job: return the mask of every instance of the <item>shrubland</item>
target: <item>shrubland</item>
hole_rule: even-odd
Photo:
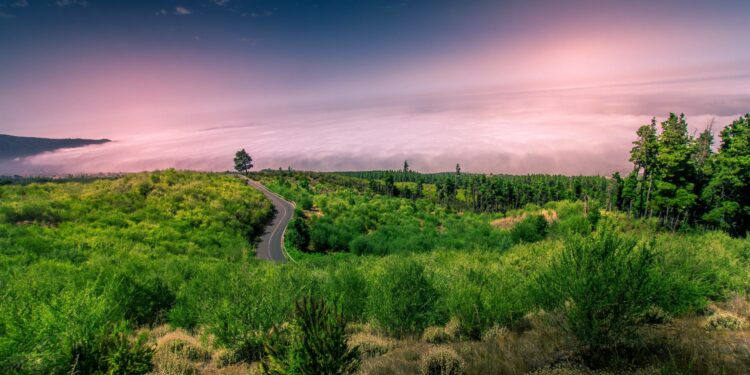
[[[266,360],[266,370],[293,372],[290,368],[354,368],[354,362],[314,362],[318,352],[337,353],[336,359],[358,352],[359,371],[366,373],[556,373],[558,367],[585,373],[589,371],[740,372],[750,367],[746,348],[748,308],[750,241],[720,232],[698,229],[676,233],[664,230],[655,219],[628,217],[626,213],[598,210],[596,201],[547,201],[499,212],[472,212],[433,199],[394,196],[375,192],[367,180],[341,175],[293,172],[264,172],[253,176],[298,205],[295,221],[287,230],[287,245],[296,262],[277,264],[254,260],[253,242],[272,213],[270,203],[236,177],[170,170],[103,180],[1,186],[0,205],[0,373],[61,373],[118,372],[120,362],[135,365],[129,372],[182,373],[249,373]],[[702,343],[714,346],[702,356]]]
[[[271,204],[232,176],[170,171],[129,175],[121,178],[78,182],[40,183],[2,186],[0,194],[0,373],[51,373],[112,371],[124,356],[148,356],[149,350],[123,339],[121,335],[139,326],[164,323],[180,304],[180,290],[198,269],[199,265],[232,263],[247,259],[253,251],[248,239],[255,237],[271,214]]]

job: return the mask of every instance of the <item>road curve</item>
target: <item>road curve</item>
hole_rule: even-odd
[[[285,252],[283,241],[285,229],[292,217],[294,210],[293,204],[283,199],[279,196],[269,190],[259,182],[246,178],[247,184],[261,191],[272,203],[276,211],[276,213],[271,223],[267,225],[263,234],[257,246],[256,255],[258,259],[270,260],[284,263],[287,259]]]

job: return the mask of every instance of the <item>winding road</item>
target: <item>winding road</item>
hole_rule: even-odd
[[[258,259],[270,260],[278,262],[285,262],[288,258],[284,246],[284,234],[287,226],[292,217],[294,210],[294,205],[268,189],[259,182],[246,178],[247,184],[261,191],[272,203],[277,213],[270,224],[265,229],[264,233],[257,246],[256,255]]]

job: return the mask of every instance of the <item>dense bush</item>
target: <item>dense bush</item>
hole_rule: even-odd
[[[511,231],[511,236],[514,242],[536,242],[544,239],[547,233],[548,224],[546,219],[541,215],[529,215],[524,219],[513,227]]]
[[[133,276],[123,273],[115,277],[108,292],[117,303],[121,309],[124,318],[138,325],[151,324],[159,322],[175,303],[176,296],[160,278],[140,275],[140,277],[134,277],[138,273],[133,273]]]
[[[357,347],[350,348],[348,344],[349,335],[346,331],[347,321],[337,308],[328,304],[324,300],[306,297],[296,303],[293,328],[283,329],[277,329],[272,332],[264,346],[265,356],[261,364],[261,371],[265,374],[345,374],[355,373],[359,365],[360,355]]]
[[[310,245],[310,230],[309,225],[305,219],[302,211],[298,209],[295,212],[295,217],[289,222],[287,232],[286,239],[290,245],[297,249],[307,251]]]
[[[340,308],[345,317],[350,320],[364,320],[367,307],[368,293],[368,285],[367,280],[361,271],[357,269],[349,267],[341,267],[331,272],[330,279],[328,286],[328,293]]]
[[[454,213],[447,210],[438,203],[425,199],[414,200],[377,195],[350,186],[357,184],[340,176],[330,175],[310,177],[297,172],[293,178],[283,179],[261,176],[263,182],[276,192],[295,200],[309,196],[313,198],[317,211],[308,219],[304,220],[305,228],[299,232],[309,231],[310,245],[307,250],[318,252],[349,251],[359,255],[383,255],[444,249],[485,249],[504,250],[511,246],[512,242],[507,233],[493,229],[489,222],[496,216],[490,214]],[[291,243],[301,239],[293,228],[288,234]],[[303,225],[295,220],[292,227]]]
[[[146,335],[139,335],[135,341],[130,341],[128,332],[122,323],[111,327],[108,331],[104,331],[93,337],[89,337],[76,343],[72,350],[72,361],[69,373],[74,374],[145,374],[151,371],[153,366],[151,361],[155,350],[146,343],[147,339]]]
[[[438,293],[431,283],[423,265],[411,260],[394,260],[388,264],[384,270],[378,277],[372,295],[372,301],[370,309],[372,318],[390,333],[399,335],[419,333],[427,326],[439,319],[437,315]]]
[[[562,253],[547,273],[543,274],[539,280],[540,296],[545,307],[562,309],[566,319],[566,327],[590,350],[608,350],[627,343],[633,338],[641,317],[655,301],[659,291],[654,274],[656,260],[652,245],[648,244],[640,244],[634,239],[615,233],[613,228],[605,228],[588,237],[576,236],[569,238]]]

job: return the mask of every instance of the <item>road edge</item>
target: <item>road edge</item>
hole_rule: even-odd
[[[286,198],[269,189],[259,181],[251,179],[250,177],[239,174],[235,174],[242,179],[249,181],[255,182],[260,186],[267,192],[286,202],[288,202],[292,207],[296,209],[296,204],[294,201],[286,199]],[[281,237],[281,247],[283,255],[294,263],[298,263],[289,253],[286,248],[285,241],[285,235],[288,224],[284,226]],[[294,211],[292,214],[292,221],[294,218]]]

